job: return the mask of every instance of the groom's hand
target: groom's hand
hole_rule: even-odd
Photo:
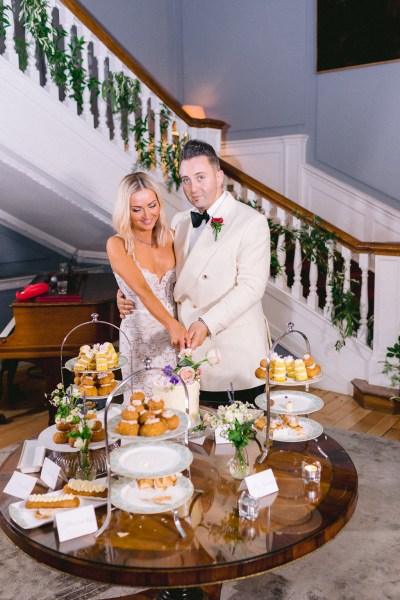
[[[117,293],[117,304],[120,315],[120,318],[123,319],[127,316],[131,314],[135,307],[134,303],[130,300],[126,299],[122,291],[119,289]]]
[[[205,324],[201,321],[197,321],[192,323],[188,331],[191,338],[190,346],[192,350],[193,350],[200,346],[204,341],[208,334],[208,330]]]

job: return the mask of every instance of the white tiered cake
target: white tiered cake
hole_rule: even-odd
[[[185,395],[183,386],[181,383],[172,385],[168,382],[166,385],[161,382],[157,382],[153,387],[153,398],[158,397],[164,401],[164,406],[167,408],[172,408],[186,413],[185,400]],[[200,386],[199,382],[196,380],[187,384],[187,388],[189,397],[189,414],[191,422],[191,426],[193,426],[198,422],[200,414],[199,411],[199,402]]]

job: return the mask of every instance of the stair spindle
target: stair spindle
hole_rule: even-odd
[[[10,23],[10,25],[5,28],[5,50],[3,56],[8,62],[18,68],[19,68],[19,61],[14,42],[15,30],[14,13],[13,13],[11,0],[3,0],[3,5],[5,9],[7,7],[6,13],[5,13]]]
[[[326,298],[325,305],[323,311],[325,317],[330,319],[333,307],[332,281],[332,278],[334,270],[334,262],[333,249],[334,245],[332,241],[329,241],[327,244],[329,251],[327,263],[326,288]]]
[[[343,245],[341,249],[341,254],[344,260],[344,274],[343,289],[343,293],[345,293],[350,290],[350,283],[351,276],[350,272],[351,266],[351,250],[345,247]]]
[[[154,145],[156,149],[161,142],[160,121],[160,115],[161,103],[158,97],[154,93],[150,93],[150,102],[151,110],[154,115]],[[159,177],[163,177],[163,174],[161,166],[158,160],[155,169],[155,174]]]
[[[108,73],[106,67],[107,50],[103,43],[93,36],[93,54],[97,61],[97,68],[98,78],[100,82],[106,80]],[[97,130],[102,136],[109,140],[110,138],[110,132],[107,123],[107,101],[103,99],[102,90],[101,87],[97,99],[97,104],[99,119]]]
[[[317,283],[318,277],[318,266],[314,261],[310,260],[309,273],[309,284],[310,282],[309,293],[307,299],[307,305],[315,311],[318,307]]]
[[[357,333],[357,337],[362,343],[367,343],[368,333],[368,311],[369,307],[368,294],[368,273],[370,256],[367,254],[359,254],[359,266],[361,270],[361,280],[360,303],[360,325]]]
[[[125,152],[125,142],[123,138],[122,125],[122,116],[120,111],[116,112],[113,112],[114,132],[112,141],[115,146],[121,150]],[[122,71],[122,62],[112,54],[109,54],[109,68],[111,73],[117,73]]]
[[[51,74],[48,59],[44,56],[44,61],[46,66],[45,71],[45,82],[44,89],[49,92],[50,95],[58,100],[59,100],[59,89],[57,85],[53,80]],[[53,24],[53,10],[55,7],[55,0],[48,0],[45,7],[49,22]]]
[[[40,85],[40,73],[36,63],[36,41],[31,32],[26,29],[25,32],[25,38],[27,45],[27,57],[28,55],[27,67],[24,73],[35,83]]]
[[[300,242],[298,239],[295,240],[294,249],[293,267],[294,275],[293,284],[291,290],[292,296],[298,299],[303,298],[303,288],[301,280],[302,263],[301,246]],[[300,229],[301,225],[301,220],[293,216],[292,225],[294,229]]]
[[[285,267],[286,260],[285,237],[284,232],[278,236],[277,247],[277,258],[280,268],[280,269],[275,279],[276,286],[282,289],[287,287],[287,283],[286,266]],[[281,227],[285,227],[287,219],[287,214],[285,210],[281,208],[277,208],[277,216],[278,222],[283,226]]]
[[[81,52],[82,62],[82,66],[86,74],[83,92],[83,103],[80,117],[88,123],[92,127],[94,127],[94,116],[91,111],[90,100],[90,91],[87,84],[90,78],[89,62],[88,55],[88,46],[91,39],[91,33],[84,25],[78,22],[77,29],[77,37],[83,37],[85,43],[84,44]]]

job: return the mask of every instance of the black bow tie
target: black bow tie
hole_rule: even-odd
[[[192,224],[194,228],[198,228],[201,224],[204,219],[206,223],[208,222],[210,218],[210,217],[206,210],[202,213],[191,211],[191,216]]]

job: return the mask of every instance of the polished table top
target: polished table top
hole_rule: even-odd
[[[357,472],[348,454],[335,440],[323,434],[316,441],[297,443],[274,443],[266,460],[260,466],[256,461],[261,454],[261,444],[253,439],[248,448],[252,473],[272,467],[279,489],[278,495],[264,497],[265,506],[261,508],[258,518],[253,522],[238,518],[237,507],[241,482],[233,479],[227,467],[231,446],[226,444],[215,446],[213,438],[207,438],[203,446],[190,443],[194,458],[191,468],[191,478],[196,490],[190,502],[178,510],[187,536],[182,538],[175,527],[171,513],[152,515],[134,515],[118,510],[114,510],[110,528],[97,539],[92,534],[60,544],[55,529],[51,523],[31,530],[24,530],[10,520],[7,506],[17,500],[2,493],[0,503],[0,525],[8,537],[27,553],[42,562],[66,572],[100,581],[138,586],[165,587],[205,585],[248,576],[263,572],[296,559],[316,549],[335,536],[351,517],[357,502]],[[317,491],[304,485],[301,475],[301,461],[318,459],[322,465],[321,487]],[[0,472],[0,488],[2,491],[17,464],[21,449],[17,449],[2,466]],[[97,508],[99,525],[105,515],[105,508]]]

